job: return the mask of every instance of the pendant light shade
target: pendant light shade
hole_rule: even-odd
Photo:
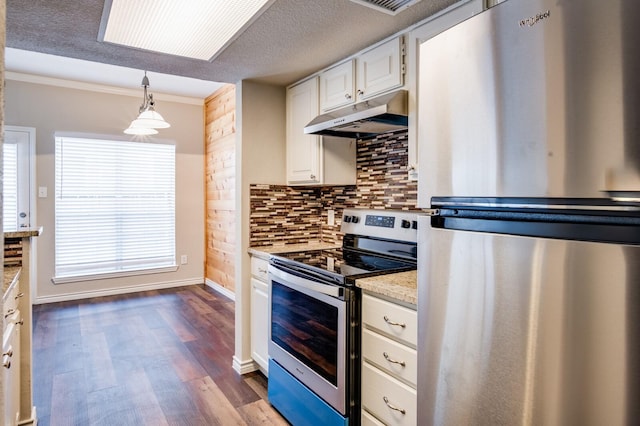
[[[132,124],[126,129],[124,131],[125,134],[134,135],[154,135],[159,133],[156,129],[148,127],[147,128],[143,127],[136,127],[134,126],[134,122],[132,122]]]
[[[138,118],[133,121],[132,124],[137,127],[146,127],[158,129],[165,128],[169,128],[170,124],[166,122],[162,116],[151,107],[139,114]]]
[[[161,114],[155,111],[154,107],[155,105],[152,94],[148,93],[149,81],[145,70],[145,74],[142,81],[142,85],[144,89],[144,95],[143,102],[139,109],[139,114],[137,118],[133,120],[128,128],[124,130],[124,134],[137,135],[153,135],[158,133],[157,129],[170,127],[169,123],[165,121]]]

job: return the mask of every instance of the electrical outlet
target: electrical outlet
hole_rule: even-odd
[[[331,209],[327,211],[327,224],[330,226],[334,226],[335,224],[335,211]]]
[[[188,259],[187,255],[182,255],[181,258],[181,264],[183,264],[183,265],[188,263]]]

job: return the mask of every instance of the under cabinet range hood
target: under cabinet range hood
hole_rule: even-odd
[[[399,90],[394,92],[374,98],[320,115],[310,122],[304,129],[304,134],[311,134],[360,139],[370,138],[382,133],[392,132],[407,129],[408,121],[408,90]]]

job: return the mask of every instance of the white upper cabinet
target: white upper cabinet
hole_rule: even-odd
[[[405,69],[403,57],[404,57],[403,37],[397,37],[365,52],[353,59],[326,70],[320,74],[320,110],[325,112],[361,101],[403,86]]]
[[[321,169],[320,158],[321,140],[320,136],[304,134],[303,128],[317,116],[319,111],[318,92],[318,78],[316,77],[292,87],[287,90],[286,118],[287,156],[287,183],[292,184],[312,184],[321,182]]]
[[[403,58],[403,37],[398,37],[376,47],[364,53],[356,58],[357,68],[357,81],[356,88],[357,101],[365,100],[384,92],[403,86],[404,69]]]
[[[315,77],[300,84],[290,87],[287,92],[287,184],[292,186],[299,185],[351,185],[356,183],[356,139],[348,139],[304,134],[304,127],[319,114],[319,78]]]
[[[342,64],[336,66],[320,74],[320,103],[322,112],[353,103],[355,98],[354,87],[354,77],[355,61],[351,60]]]

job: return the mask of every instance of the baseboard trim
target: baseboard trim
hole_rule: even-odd
[[[87,291],[61,294],[50,296],[38,296],[33,300],[33,304],[44,304],[98,297],[115,295],[162,289],[180,287],[191,285],[203,284],[203,278],[192,278],[194,279],[172,281],[138,285],[91,291]]]
[[[242,361],[234,355],[233,360],[232,367],[237,373],[241,375],[249,373],[258,370],[259,368],[258,364],[251,359],[246,360]]]
[[[235,293],[219,284],[207,278],[206,280],[205,278],[205,284],[209,287],[213,289],[215,291],[235,302]]]
[[[37,425],[37,419],[36,408],[34,405],[32,408],[31,417],[27,419],[22,420],[17,424],[20,426],[35,425],[33,426]]]

